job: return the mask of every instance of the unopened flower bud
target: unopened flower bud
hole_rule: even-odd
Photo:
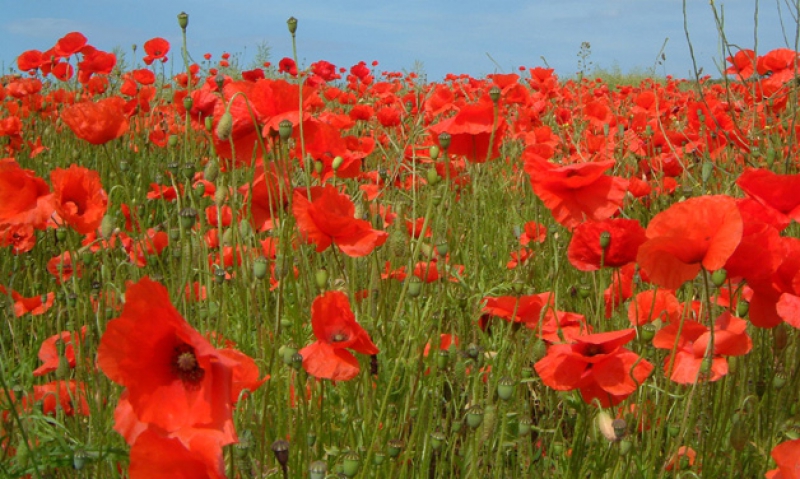
[[[336,156],[332,161],[331,166],[334,171],[336,171],[340,168],[343,163],[344,159],[340,156]]]
[[[722,268],[713,272],[711,276],[712,282],[716,287],[722,286],[725,282],[727,278],[727,274],[726,269]]]
[[[116,222],[114,216],[110,215],[111,214],[106,214],[103,218],[101,222],[100,229],[102,236],[106,239],[110,238],[114,231],[116,226],[115,224]]]
[[[440,154],[440,150],[438,146],[434,145],[432,145],[429,149],[429,155],[432,161],[433,160],[437,160]]]
[[[324,269],[320,269],[315,272],[315,283],[319,289],[323,290],[327,287],[328,279],[328,271]]]
[[[216,132],[217,137],[221,140],[224,141],[229,139],[231,135],[233,126],[233,119],[232,115],[229,111],[225,111],[222,115],[217,125]]]
[[[207,162],[204,169],[203,174],[204,179],[210,182],[214,182],[218,176],[219,172],[219,165],[217,161],[212,159]]]

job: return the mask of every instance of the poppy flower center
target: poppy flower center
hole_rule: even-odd
[[[342,332],[337,332],[332,335],[331,340],[334,343],[343,342],[347,340],[348,336]]]
[[[584,353],[584,356],[591,357],[601,354],[603,354],[603,349],[601,345],[591,344],[592,345],[588,345]]]
[[[194,349],[187,344],[183,344],[174,348],[172,367],[173,371],[178,378],[187,386],[196,386],[201,382],[204,376],[204,371],[199,365]]]

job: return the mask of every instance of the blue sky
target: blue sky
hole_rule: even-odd
[[[160,35],[173,43],[171,58],[178,58],[180,35],[176,15],[183,10],[189,14],[188,48],[197,61],[208,51],[216,58],[224,51],[240,55],[242,66],[248,67],[259,43],[269,44],[273,63],[291,54],[291,40],[285,24],[290,15],[298,18],[298,55],[302,65],[323,59],[346,68],[360,61],[380,61],[379,70],[412,70],[418,60],[430,80],[439,80],[447,73],[467,73],[477,77],[490,73],[514,73],[519,66],[551,66],[563,77],[578,72],[578,54],[582,42],[590,42],[592,65],[608,68],[618,66],[623,70],[656,68],[656,73],[688,77],[693,69],[683,26],[682,0],[584,0],[536,1],[410,0],[390,2],[376,1],[234,0],[139,0],[135,2],[119,0],[4,1],[0,25],[0,60],[7,71],[20,53],[28,49],[46,50],[68,31],[81,31],[93,46],[105,50],[122,46],[133,61],[130,46]],[[715,77],[724,58],[708,0],[687,0],[688,27],[698,65]],[[759,1],[758,53],[787,45],[781,25],[781,14],[789,42],[793,42],[796,27],[783,1]],[[724,11],[725,32],[728,42],[744,48],[754,48],[754,1],[715,1],[716,9]],[[665,59],[658,64],[663,44]],[[136,56],[144,55],[140,47]]]

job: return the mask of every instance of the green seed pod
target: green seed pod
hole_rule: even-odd
[[[547,351],[547,345],[543,340],[539,339],[534,342],[532,349],[532,360],[535,362],[541,360],[546,355]]]
[[[180,211],[179,214],[180,224],[183,229],[191,229],[194,225],[196,221],[197,217],[197,212],[194,208],[187,207]]]
[[[181,171],[184,177],[185,178],[190,180],[193,178],[196,171],[196,166],[195,164],[191,162],[186,162],[182,167]]]
[[[293,359],[294,355],[298,353],[298,349],[292,342],[286,345],[279,348],[279,352],[285,365],[291,366]]]
[[[495,85],[490,88],[489,93],[490,98],[495,105],[499,100],[501,96],[502,91],[501,90],[497,85]]]
[[[187,113],[192,109],[193,105],[193,98],[189,96],[185,96],[183,100],[183,106]]]
[[[169,148],[175,148],[178,144],[179,139],[177,135],[169,135],[167,140],[167,144]]]
[[[324,479],[326,475],[327,471],[327,464],[323,461],[315,461],[310,464],[309,469],[309,474],[311,479]]]
[[[316,441],[316,435],[313,431],[307,433],[307,438],[306,442],[308,447],[313,447]]]
[[[479,405],[474,405],[467,410],[466,418],[467,424],[470,428],[475,429],[480,426],[483,421],[484,415],[484,409]]]
[[[656,326],[651,323],[643,325],[641,329],[640,336],[644,342],[650,342],[653,338],[656,332]]]
[[[533,422],[530,417],[524,417],[519,420],[518,424],[518,428],[517,432],[520,437],[528,435],[531,431]]]
[[[387,452],[390,458],[394,458],[398,456],[402,450],[404,446],[404,442],[400,439],[392,439],[387,442]]]
[[[287,466],[289,458],[289,452],[290,444],[288,441],[281,439],[272,442],[271,448],[274,454],[276,459],[283,469]]]
[[[197,183],[195,186],[195,191],[198,196],[204,196],[206,187],[204,183]]]
[[[441,179],[441,178],[435,168],[432,167],[427,170],[426,175],[426,179],[427,183],[433,186],[437,184],[438,184]]]
[[[449,147],[451,143],[452,138],[450,134],[446,132],[443,132],[438,135],[439,144],[442,149],[446,151]]]
[[[511,378],[507,377],[503,377],[498,381],[497,388],[498,397],[502,400],[505,401],[509,400],[513,395],[515,387],[515,382]]]
[[[285,142],[291,137],[293,128],[293,123],[289,120],[285,119],[279,122],[279,136],[281,140]]]
[[[204,118],[204,125],[205,131],[209,133],[212,131],[213,127],[213,117],[209,116]]]
[[[184,12],[180,12],[177,16],[178,23],[180,28],[184,31],[185,31],[188,25],[189,15]]]
[[[620,451],[620,455],[625,456],[629,453],[632,447],[632,443],[629,439],[624,439],[619,442]]]
[[[360,457],[355,451],[351,451],[344,455],[343,459],[342,468],[342,473],[347,477],[354,477],[357,473],[360,467]]]
[[[600,235],[599,240],[600,247],[605,250],[606,249],[610,246],[611,240],[611,236],[610,232],[606,231],[602,231]]]
[[[298,20],[294,17],[292,15],[287,21],[287,26],[290,33],[290,34],[294,36],[296,32],[298,24]]]
[[[336,156],[332,161],[331,166],[334,171],[336,171],[340,168],[344,161],[343,157],[339,156]]]
[[[56,231],[56,237],[57,241],[62,242],[66,239],[67,235],[67,232],[65,228],[58,228]]]
[[[386,456],[383,452],[379,451],[377,451],[373,456],[372,464],[377,467],[381,465],[385,462]]]
[[[449,355],[448,351],[439,350],[437,356],[437,368],[440,370],[446,369],[449,361]]]
[[[436,431],[431,434],[431,446],[434,451],[440,450],[442,446],[446,439],[444,435],[441,431]]]

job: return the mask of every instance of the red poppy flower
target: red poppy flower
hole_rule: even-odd
[[[651,373],[653,366],[634,352],[621,347],[635,337],[636,332],[633,328],[625,330],[576,337],[574,344],[559,344],[550,346],[546,356],[534,365],[537,372],[546,385],[558,391],[565,391],[580,389],[583,400],[590,405],[596,398],[603,408],[618,404],[633,393]]]
[[[90,412],[87,400],[87,395],[84,383],[73,380],[66,381],[62,380],[58,380],[42,385],[33,386],[33,400],[36,402],[42,401],[42,412],[47,415],[55,415],[58,409],[62,409],[67,416],[74,416],[76,413],[83,416],[89,416]]]
[[[727,74],[733,74],[739,77],[740,80],[745,80],[751,77],[755,71],[756,63],[756,58],[754,50],[744,49],[746,50],[739,50],[734,56],[725,58],[732,65],[724,72]]]
[[[633,295],[633,277],[636,271],[636,265],[631,263],[613,272],[611,285],[604,290],[605,317],[610,318],[617,307]]]
[[[279,73],[287,73],[292,76],[297,76],[298,72],[296,64],[293,59],[287,57],[283,57],[279,62]]]
[[[664,323],[676,322],[680,319],[683,309],[682,305],[675,296],[672,291],[661,289],[656,290],[650,290],[639,293],[631,303],[628,310],[628,318],[634,326],[640,326],[654,321],[660,318]]]
[[[58,56],[63,57],[68,57],[80,51],[87,43],[87,38],[79,32],[71,32],[66,35],[57,41],[53,52]]]
[[[163,63],[167,61],[167,53],[169,52],[170,46],[169,42],[163,38],[157,37],[145,42],[143,46],[146,55],[143,59],[146,65],[151,65],[155,60],[159,60]]]
[[[740,243],[743,230],[743,222],[734,199],[726,195],[696,197],[676,204],[652,218],[646,230],[647,241],[640,246],[637,258],[638,264],[647,274],[651,282],[671,290],[677,290],[685,281],[692,280],[702,268],[712,271],[722,268]]]
[[[593,271],[605,267],[617,268],[635,261],[639,246],[646,240],[644,229],[637,220],[625,219],[610,219],[598,222],[587,222],[579,224],[573,231],[573,235],[568,248],[568,259],[575,268],[584,271]],[[608,244],[604,248],[601,244],[603,235],[607,235]]]
[[[358,361],[346,348],[363,354],[374,355],[379,353],[378,348],[373,344],[368,335],[356,321],[355,316],[350,307],[347,296],[339,291],[329,291],[314,300],[311,310],[313,331],[317,341],[299,351],[303,359],[303,368],[314,377],[342,381],[353,379],[360,371]]]
[[[771,455],[778,467],[766,473],[765,477],[768,479],[800,479],[800,439],[795,440],[786,441],[774,447],[771,453]]]
[[[222,447],[213,439],[200,434],[185,442],[179,439],[165,436],[152,429],[146,429],[137,438],[131,449],[130,454],[129,479],[226,479]]]
[[[24,297],[15,291],[12,291],[11,295],[15,302],[14,305],[15,316],[19,317],[29,313],[34,316],[43,314],[51,308],[54,302],[55,297],[55,293],[51,292],[46,294],[29,297]]]
[[[60,284],[68,281],[74,273],[80,278],[82,275],[82,267],[79,263],[76,267],[73,263],[70,251],[65,251],[65,252],[50,259],[47,264],[47,269],[50,274],[55,277],[57,282]]]
[[[22,53],[17,59],[17,65],[19,70],[23,72],[31,72],[37,70],[43,62],[42,52],[38,50],[29,50]]]
[[[65,170],[58,168],[51,172],[51,179],[53,186],[55,208],[62,222],[81,234],[87,234],[96,230],[100,225],[107,209],[107,197],[101,183],[99,174],[95,171],[75,165]]]
[[[609,218],[619,210],[622,205],[628,182],[621,178],[602,174],[614,165],[614,161],[591,162],[558,166],[547,161],[534,159],[526,162],[524,167],[529,176],[532,187],[535,193],[552,213],[556,221],[568,228],[574,228],[587,219],[601,221]]]
[[[202,428],[221,433],[220,444],[228,444],[237,440],[232,424],[231,397],[233,370],[236,363],[221,353],[187,323],[170,302],[169,295],[165,287],[145,277],[137,283],[128,285],[122,316],[109,322],[98,347],[98,366],[111,380],[126,387],[131,407],[139,421],[144,422],[168,432],[174,432],[184,428]]]
[[[120,97],[110,97],[94,102],[89,101],[78,103],[64,110],[61,114],[61,118],[78,137],[95,145],[103,144],[120,137],[128,130],[129,124],[125,111],[125,100]]]
[[[28,224],[37,229],[45,229],[54,209],[53,198],[47,183],[42,179],[35,176],[34,171],[22,169],[13,158],[0,159],[0,230],[7,226]]]
[[[509,322],[530,324],[534,328],[539,320],[541,315],[542,309],[546,304],[544,299],[539,295],[527,295],[525,296],[514,296],[488,297],[484,298],[485,303],[482,312],[485,314],[501,318]]]
[[[469,161],[480,163],[496,158],[500,155],[499,149],[505,132],[505,119],[500,115],[495,123],[494,104],[488,101],[484,101],[480,103],[462,106],[457,114],[428,128],[434,136],[434,140],[439,144],[439,134],[447,132],[451,137],[451,142],[447,150],[449,155],[464,155]],[[488,144],[491,138],[492,145]]]
[[[74,368],[76,364],[74,346],[85,338],[86,330],[86,326],[83,326],[80,333],[73,338],[73,334],[69,330],[47,338],[42,344],[38,353],[38,357],[43,364],[32,372],[34,376],[41,376],[57,370],[62,357],[65,359],[70,368]],[[63,356],[59,355],[59,343],[63,344]]]
[[[704,379],[701,371],[705,357],[711,358],[711,366],[706,380],[715,381],[728,374],[728,364],[725,356],[738,356],[747,354],[752,347],[752,342],[746,332],[747,322],[739,318],[733,317],[727,310],[715,322],[715,326],[712,350],[708,351],[711,340],[711,333],[705,325],[692,320],[671,323],[658,331],[653,339],[653,346],[660,349],[675,350],[674,354],[667,357],[664,364],[665,374],[670,374],[670,379],[681,384],[693,384]]]
[[[523,230],[519,238],[520,244],[523,246],[527,246],[531,241],[541,243],[545,241],[547,234],[547,227],[533,221],[529,221],[523,226]]]
[[[749,196],[767,206],[796,221],[800,221],[800,174],[786,175],[780,175],[766,169],[746,169],[736,181],[737,185]]]
[[[309,242],[317,245],[316,251],[321,252],[325,250],[334,242],[342,252],[351,257],[359,257],[368,255],[378,246],[382,245],[388,237],[388,233],[372,229],[368,221],[354,218],[355,206],[347,195],[341,194],[332,186],[314,187],[310,188],[311,202],[304,191],[295,190],[292,210],[301,233]]]

